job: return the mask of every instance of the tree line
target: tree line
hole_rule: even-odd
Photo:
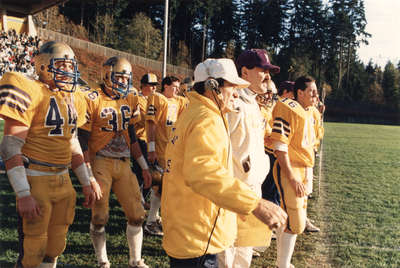
[[[364,0],[170,0],[168,36],[168,63],[192,68],[206,57],[223,57],[234,58],[245,48],[264,48],[269,52],[272,62],[282,68],[280,74],[273,77],[276,83],[285,80],[292,80],[303,74],[310,74],[316,78],[320,89],[324,88],[331,102],[349,105],[356,103],[364,107],[379,107],[383,113],[400,113],[400,64],[388,62],[383,69],[371,61],[366,66],[358,57],[357,50],[361,44],[368,44],[368,39],[371,35],[365,31],[366,24]],[[162,59],[163,48],[164,0],[145,1],[139,0],[90,0],[86,1],[70,0],[60,8],[60,12],[67,18],[84,29],[88,40],[110,47],[154,59]]]

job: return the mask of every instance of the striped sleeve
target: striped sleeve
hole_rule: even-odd
[[[32,100],[29,94],[15,86],[9,84],[5,84],[0,86],[0,105],[6,105],[17,110],[22,113],[24,113],[29,107],[32,101]]]
[[[31,118],[29,110],[31,110],[33,101],[32,97],[29,93],[29,84],[19,83],[18,79],[17,79],[15,74],[6,73],[0,82],[0,116],[10,118],[20,122],[30,127]]]
[[[291,124],[290,114],[288,108],[283,103],[279,102],[278,102],[273,111],[273,118],[272,131],[270,136],[272,140],[272,142],[277,141],[287,144],[289,144],[289,142],[292,136],[292,130],[293,126]]]
[[[276,117],[275,119],[274,117],[272,132],[278,133],[279,134],[284,135],[288,138],[290,134],[291,131],[289,122],[288,122],[284,119],[280,117]]]

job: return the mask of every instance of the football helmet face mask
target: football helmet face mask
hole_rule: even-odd
[[[78,69],[78,65],[73,51],[67,44],[60,42],[50,41],[42,45],[37,56],[35,58],[35,69],[40,81],[50,85],[54,83],[54,86],[60,90],[68,92],[74,92],[78,83],[78,79],[80,76]]]
[[[124,58],[120,57],[111,57],[103,64],[102,73],[102,77],[105,87],[111,89],[114,94],[119,98],[124,98],[129,93],[132,83],[132,67],[128,60]]]

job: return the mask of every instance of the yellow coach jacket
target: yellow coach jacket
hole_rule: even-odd
[[[163,180],[163,189],[161,205],[164,231],[163,246],[168,255],[180,259],[200,257],[205,253],[210,234],[215,222],[215,227],[207,253],[212,254],[218,253],[233,245],[237,230],[236,213],[248,215],[255,209],[260,198],[244,183],[233,177],[230,141],[225,127],[226,121],[221,115],[217,106],[209,99],[195,92],[190,92],[188,96],[190,102],[188,107],[181,115],[175,125],[176,129],[171,137],[166,150],[167,165]],[[217,221],[218,209],[221,207]]]

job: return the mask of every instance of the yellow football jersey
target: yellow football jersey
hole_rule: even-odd
[[[147,98],[140,93],[138,95],[138,109],[139,114],[138,116],[138,120],[136,120],[135,125],[136,134],[138,138],[147,142],[147,138],[145,128],[145,120],[147,104]]]
[[[286,98],[281,101],[278,101],[273,111],[273,126],[271,136],[272,141],[278,141],[288,145],[288,151],[290,162],[296,165],[310,167],[314,167],[314,152],[313,150],[315,142],[315,134],[313,122],[313,118],[310,112],[306,111],[299,103],[294,100]]]
[[[69,93],[62,91],[55,92],[50,90],[47,85],[39,81],[30,79],[19,73],[11,72],[5,74],[0,82],[0,116],[13,119],[29,127],[29,131],[22,150],[23,154],[32,159],[53,164],[68,165],[71,161],[70,139],[74,136],[77,128],[85,123],[86,103],[80,89],[73,93]]]
[[[263,115],[265,122],[265,135],[264,137],[266,138],[270,136],[272,132],[273,119],[272,116],[272,107],[267,107],[261,106],[260,109],[262,115]],[[264,142],[264,147],[265,151],[269,153],[273,153],[273,147],[270,141],[270,139],[265,139]]]
[[[138,115],[137,111],[138,103],[138,98],[134,94],[130,93],[124,98],[114,100],[107,96],[101,88],[99,88],[90,92],[86,95],[87,105],[87,123],[81,127],[91,133],[89,140],[89,149],[91,156],[106,146],[117,133],[122,135],[127,143],[130,148],[131,142],[128,131],[128,127],[130,124],[134,124],[135,119]]]
[[[313,120],[315,132],[316,137],[315,148],[317,151],[320,144],[320,142],[324,135],[324,127],[323,129],[321,114],[315,106],[313,106],[309,108],[309,110],[312,114],[314,121]]]
[[[156,153],[159,158],[164,159],[165,149],[170,135],[173,127],[178,117],[187,105],[187,99],[179,96],[174,98],[168,98],[163,95],[159,93],[154,93],[148,97],[147,110],[145,119],[148,121],[153,121],[156,126],[156,135],[155,139],[156,147]],[[146,129],[147,132],[147,126]]]

